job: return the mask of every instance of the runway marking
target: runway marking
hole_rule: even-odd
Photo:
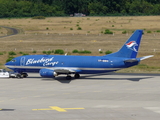
[[[67,110],[73,110],[84,109],[86,108],[61,108],[57,106],[49,106],[49,108],[39,109],[32,109],[33,111],[44,110],[55,110],[59,112],[67,112]]]

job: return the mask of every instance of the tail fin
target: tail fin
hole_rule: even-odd
[[[140,44],[141,39],[143,32],[143,30],[136,30],[132,35],[126,42],[119,51],[108,55],[106,56],[117,57],[121,57],[132,58],[136,58]]]

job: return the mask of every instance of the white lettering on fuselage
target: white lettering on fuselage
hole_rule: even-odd
[[[54,57],[50,58],[46,58],[42,57],[41,59],[35,60],[34,58],[30,59],[27,60],[26,65],[31,65],[35,64],[42,63],[43,66],[54,66],[59,63],[58,61],[54,62],[56,61],[53,61]]]
[[[98,62],[109,62],[109,60],[105,59],[99,59]]]

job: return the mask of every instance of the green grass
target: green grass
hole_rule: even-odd
[[[104,34],[113,34],[113,32],[108,29],[105,29]]]
[[[108,49],[105,53],[107,56],[107,54],[111,54],[113,52],[109,50]]]
[[[152,31],[148,30],[147,33],[152,33]]]
[[[56,54],[64,54],[64,51],[61,49],[57,49],[53,52]]]
[[[123,33],[121,34],[126,34],[128,32],[125,30],[121,32]]]
[[[77,30],[82,30],[82,28],[80,27],[78,27]]]
[[[82,51],[80,51],[77,53],[84,54],[91,54],[93,52],[86,50]]]

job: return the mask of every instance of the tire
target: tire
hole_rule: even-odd
[[[22,73],[22,77],[25,78],[29,75],[26,73]]]
[[[76,80],[77,79],[81,77],[80,76],[77,72],[74,76]]]
[[[19,78],[17,79],[22,78],[20,74],[16,74],[18,75],[15,77]]]

